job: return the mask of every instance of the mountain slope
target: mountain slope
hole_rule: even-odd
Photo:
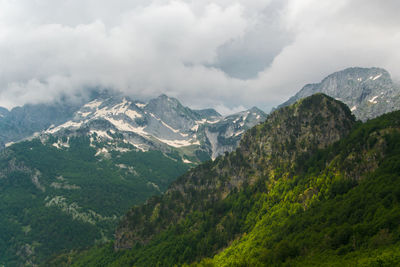
[[[357,68],[355,67],[336,72],[328,76],[319,83],[305,85],[298,93],[282,104],[277,108],[289,105],[300,99],[316,93],[323,93],[335,98],[343,102],[348,106],[358,119],[365,120],[370,119],[391,111],[400,109],[400,86],[393,83],[389,73],[385,70],[380,68]]]
[[[168,266],[199,261],[199,266],[216,266],[313,265],[324,265],[327,258],[334,264],[361,262],[374,265],[380,262],[392,266],[400,262],[399,242],[400,230],[397,222],[400,217],[399,193],[400,131],[400,112],[388,114],[364,124],[355,124],[348,108],[331,98],[321,95],[316,95],[272,113],[265,123],[254,128],[245,135],[240,146],[235,152],[199,166],[177,180],[163,196],[151,199],[146,204],[133,208],[119,226],[114,245],[91,249],[85,253],[72,255],[74,266],[92,266],[99,262],[106,266],[144,266],[153,265]],[[62,264],[62,256],[49,263]],[[371,255],[378,255],[381,259],[377,261]]]
[[[121,147],[112,149],[98,138],[81,135],[73,137],[60,137],[48,136],[18,143],[2,151],[0,155],[0,209],[1,213],[0,224],[0,265],[11,266],[32,265],[42,261],[53,254],[86,247],[97,243],[101,243],[111,238],[120,216],[124,214],[132,205],[142,203],[151,196],[159,194],[165,190],[170,183],[190,167],[174,154],[164,154],[158,151],[143,152],[134,150],[132,146],[125,144],[125,151]]]

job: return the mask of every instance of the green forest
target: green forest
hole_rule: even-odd
[[[101,147],[101,143],[91,147],[89,137],[82,136],[70,137],[67,147],[56,148],[53,144],[58,142],[61,137],[50,137],[44,141],[39,138],[15,144],[1,152],[0,159],[0,215],[0,266],[16,266],[37,264],[54,255],[107,242],[111,239],[120,217],[134,205],[142,203],[151,196],[161,194],[169,184],[190,167],[174,156],[155,151],[144,152],[133,150],[123,153],[116,150],[110,150],[111,156],[96,155],[96,148]]]

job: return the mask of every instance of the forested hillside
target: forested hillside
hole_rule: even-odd
[[[128,151],[113,150],[108,153],[98,153],[98,148],[107,145],[100,142],[92,147],[88,136],[77,136],[66,139],[48,136],[45,140],[38,139],[17,143],[0,153],[0,265],[10,266],[31,265],[41,262],[51,255],[83,248],[110,240],[113,236],[113,232],[120,218],[132,205],[142,203],[152,195],[157,195],[164,191],[170,183],[189,168],[190,164],[183,163],[178,155],[169,155],[156,151],[143,152],[132,149]]]

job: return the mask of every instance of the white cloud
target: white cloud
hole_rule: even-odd
[[[395,48],[400,46],[400,35],[398,28],[400,21],[391,21],[390,16],[386,19],[382,17],[373,23],[369,23],[371,14],[363,11],[374,6],[376,13],[382,13],[382,9],[389,9],[386,5],[393,1],[382,2],[373,0],[369,1],[349,1],[345,0],[335,1],[319,1],[315,0],[299,1],[292,0],[288,2],[282,20],[285,24],[287,29],[295,33],[294,41],[285,47],[280,54],[276,56],[270,67],[264,70],[254,82],[251,87],[259,87],[262,91],[263,84],[270,83],[270,89],[277,101],[281,101],[293,94],[305,83],[318,82],[327,75],[347,67],[355,66],[370,67],[374,66],[387,68],[395,78],[400,78],[399,60],[400,50]]]
[[[242,106],[243,105],[237,106],[236,106],[232,108],[227,107],[221,104],[218,105],[214,107],[221,115],[228,115],[233,114],[246,110],[246,107]]]
[[[0,106],[10,107],[30,102],[50,101],[64,94],[73,95],[94,87],[118,89],[138,98],[148,98],[163,93],[176,97],[186,104],[198,107],[216,107],[223,111],[256,105],[266,109],[278,104],[300,89],[306,83],[317,82],[332,72],[351,66],[375,66],[387,68],[396,79],[400,79],[400,32],[400,19],[396,12],[400,7],[397,0],[329,0],[325,1],[309,0],[240,0],[236,1],[220,0],[167,0],[137,1],[119,0],[110,2],[105,0],[67,1],[43,0],[39,1],[23,0],[18,1],[2,0],[0,4],[0,100]]]
[[[242,17],[243,9],[238,3],[224,8],[212,3],[205,5],[203,10],[196,15],[189,4],[181,1],[171,1],[167,3],[152,3],[151,5],[135,7],[119,16],[119,24],[108,28],[101,19],[85,24],[70,25],[54,24],[13,24],[14,29],[3,36],[0,47],[2,79],[0,80],[1,88],[1,101],[3,105],[21,104],[27,101],[35,102],[40,100],[40,95],[45,94],[45,100],[66,91],[78,91],[88,87],[97,86],[116,89],[143,96],[158,94],[164,91],[184,91],[194,89],[196,85],[186,80],[188,76],[199,80],[199,74],[204,75],[203,79],[208,76],[208,72],[224,77],[224,73],[202,67],[203,63],[213,63],[216,57],[217,48],[229,40],[240,37],[246,26],[246,22]]]

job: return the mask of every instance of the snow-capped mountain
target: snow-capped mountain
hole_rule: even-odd
[[[267,114],[256,108],[225,117],[211,109],[195,110],[183,106],[177,99],[162,95],[146,103],[132,100],[127,97],[112,95],[105,95],[97,98],[84,105],[74,113],[73,118],[60,125],[53,125],[43,132],[42,138],[48,135],[63,137],[82,134],[90,136],[93,145],[99,142],[107,145],[99,148],[99,153],[107,154],[114,149],[160,150],[166,152],[176,151],[186,161],[199,161],[208,158],[213,158],[225,152],[234,150],[237,146],[241,136],[244,131],[265,120]],[[57,147],[67,146],[68,140],[53,144]]]
[[[385,113],[396,110],[400,108],[400,86],[393,83],[389,73],[385,70],[381,68],[363,68],[353,67],[332,74],[328,76],[319,83],[305,85],[299,92],[284,103],[278,107],[290,105],[297,100],[311,95],[317,93],[323,93],[335,98],[340,101],[344,102],[351,110],[357,118],[364,121],[368,119],[374,118]]]

